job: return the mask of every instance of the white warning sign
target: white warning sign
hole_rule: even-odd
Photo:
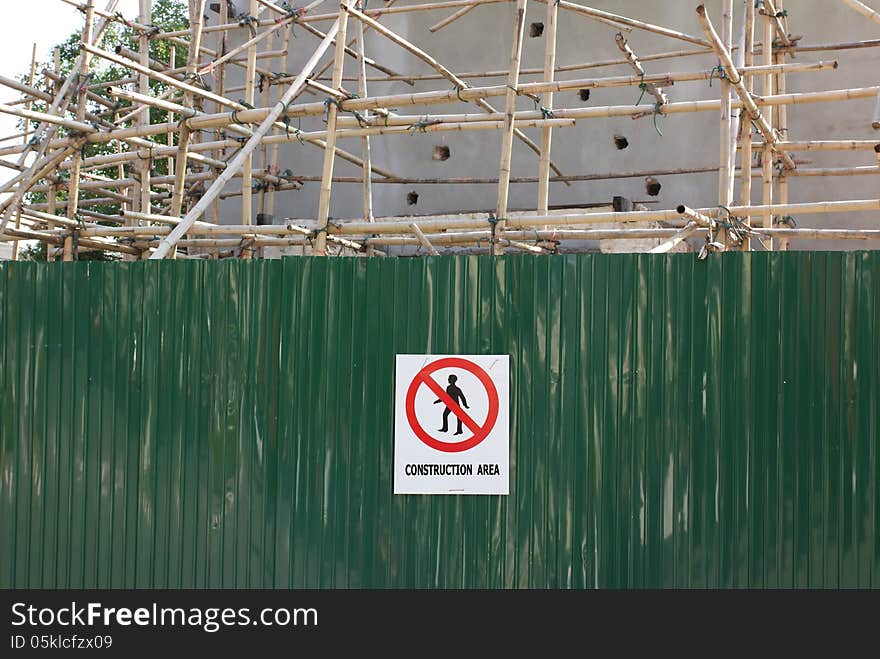
[[[509,360],[507,355],[397,355],[395,397],[394,494],[509,494]]]

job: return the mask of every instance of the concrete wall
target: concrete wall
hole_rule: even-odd
[[[554,131],[553,160],[568,174],[589,174],[711,166],[717,166],[719,155],[719,113],[678,114],[660,120],[661,137],[650,119],[610,118],[580,120],[576,127]],[[476,8],[464,18],[433,34],[427,28],[454,10],[396,14],[383,18],[384,25],[417,44],[456,73],[508,67],[514,4],[504,3]],[[497,177],[501,132],[485,132],[418,134],[373,138],[372,149],[374,163],[405,177]],[[551,205],[579,205],[607,203],[617,194],[664,209],[683,203],[698,207],[717,204],[717,173],[681,176],[659,176],[662,187],[659,197],[648,197],[642,177],[551,186]],[[376,216],[495,209],[496,185],[374,185],[374,206]],[[837,0],[788,0],[791,34],[803,36],[802,45],[880,38],[880,26],[869,22]],[[870,126],[874,100],[792,106],[789,139],[880,139]],[[788,75],[788,92],[795,92],[877,85],[880,80],[880,49],[798,54],[796,62],[838,59],[837,71]],[[619,59],[612,28],[560,9],[558,64]],[[642,0],[596,0],[590,5],[702,36],[693,0],[646,1]],[[877,176],[791,179],[791,202],[877,198]],[[379,35],[367,33],[367,53],[389,67],[403,73],[433,73],[425,65]],[[276,217],[315,218],[320,184],[307,182],[303,190],[276,194]],[[636,88],[594,90],[585,104],[575,91],[556,94],[554,108],[635,103],[639,93]],[[295,143],[281,147],[280,166],[300,175],[319,175],[323,151]],[[334,184],[330,216],[340,218],[358,217],[361,212],[360,184]],[[842,216],[798,216],[799,227],[877,227],[880,215],[867,213]],[[633,50],[640,55],[691,48],[689,44],[635,30],[627,36]],[[808,167],[871,165],[876,162],[871,152],[798,154],[813,161]],[[648,73],[706,70],[718,63],[709,56],[692,57],[646,63]],[[318,39],[296,27],[285,71],[296,73],[317,45]],[[671,101],[717,98],[719,86],[696,81],[668,88]],[[371,82],[370,95],[450,88],[446,81],[424,81],[411,88],[402,82]],[[535,176],[538,157],[518,141],[514,145],[513,176]],[[532,209],[536,206],[537,184],[513,184],[509,203],[512,209]],[[542,67],[545,38],[525,38],[523,67]],[[559,80],[629,74],[626,66],[609,67],[558,74]],[[792,248],[864,248],[865,242],[792,244]],[[545,21],[546,5],[529,3],[526,22]],[[437,113],[474,112],[474,105],[454,104],[431,107]],[[449,146],[452,155],[445,163],[431,158],[435,145]],[[336,174],[357,176],[360,168],[337,159]],[[238,218],[239,198],[224,206],[224,221]],[[721,0],[705,2],[720,30]],[[302,130],[321,130],[322,118],[310,117],[301,122]],[[338,146],[360,154],[360,139],[341,140]],[[504,77],[468,79],[472,85],[503,84]],[[626,135],[630,147],[619,151],[612,142],[615,134]],[[739,33],[744,2],[736,0],[735,34]],[[411,190],[419,193],[417,206],[408,205],[406,196]],[[356,75],[355,60],[347,59],[346,76]],[[522,97],[519,109],[534,109],[532,101]],[[321,96],[304,94],[301,101],[324,100]],[[760,184],[756,179],[754,202],[760,203]],[[498,108],[504,108],[502,97],[489,100]],[[525,131],[539,142],[539,129]],[[357,90],[356,81],[345,82],[346,89]],[[270,65],[273,71],[282,69],[277,59]],[[540,76],[526,75],[523,81],[540,80]],[[333,2],[315,11],[332,11]],[[400,113],[415,114],[418,110],[403,108]],[[245,29],[234,36],[242,40]]]

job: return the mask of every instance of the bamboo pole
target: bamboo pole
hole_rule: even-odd
[[[229,94],[226,90],[226,66],[220,66],[215,77],[216,88],[219,95],[225,97]],[[217,41],[216,52],[221,56],[227,53],[228,33],[224,31],[217,34]],[[211,222],[220,223],[221,201],[219,197],[211,206]],[[228,20],[229,3],[220,1],[219,22],[225,24]],[[226,148],[221,145],[214,154],[216,159],[225,161]],[[225,139],[226,135],[223,128],[218,127],[215,131],[215,143]],[[222,112],[222,107],[215,103],[215,112]],[[250,131],[236,124],[235,128],[240,128],[246,131],[249,137],[251,135]]]
[[[327,131],[326,142],[327,146],[324,156],[317,217],[319,227],[312,252],[318,256],[326,256],[327,224],[328,224],[336,141],[337,137],[336,126],[339,108],[335,102],[327,102]],[[344,68],[347,27],[349,15],[348,8],[354,4],[354,0],[345,0],[340,5],[339,14],[337,19],[338,31],[335,37],[336,41],[332,79],[332,89],[339,89]]]
[[[463,7],[447,17],[428,28],[430,32],[434,33],[462,17],[477,7],[481,3],[473,3]]]
[[[265,222],[267,210],[268,195],[269,185],[261,186],[258,207],[257,225],[259,224],[262,217]],[[260,161],[262,170],[272,172],[277,172],[277,167],[270,161],[270,146],[266,144],[262,144],[261,149],[261,159]],[[272,85],[268,84],[266,77],[261,79],[259,91],[262,93],[262,102],[263,106],[267,106],[271,105],[272,91]],[[275,35],[273,34],[267,40],[266,47],[271,50],[274,45]],[[214,209],[220,204],[215,203]],[[271,147],[273,149],[277,147]]]
[[[603,212],[593,213],[561,214],[546,216],[523,214],[510,220],[511,225],[516,224],[523,231],[510,230],[509,239],[526,239],[535,235],[534,228],[551,220],[557,221],[557,228],[542,230],[548,233],[579,232],[584,230],[567,228],[585,225],[611,223],[616,218],[625,224],[662,222],[674,225],[665,236],[671,236],[692,222],[702,228],[710,228],[723,213],[717,208],[695,210],[681,205],[677,209],[668,211],[635,211],[624,213]],[[414,222],[412,217],[380,218],[372,224],[357,220],[335,220],[331,229],[336,236],[402,235],[413,234],[411,224],[417,224],[432,243],[442,243],[442,232],[480,229],[486,239],[491,235],[490,214],[479,213],[459,219],[448,215],[417,218]],[[268,226],[194,224],[188,232],[193,235],[282,236],[292,234],[313,235],[316,229],[314,220],[288,220],[285,224]],[[823,202],[777,205],[770,209],[773,213],[790,213],[811,214],[851,212],[875,212],[880,209],[880,200],[852,200],[836,202]],[[92,224],[81,230],[83,237],[165,236],[175,229],[171,226],[112,227]],[[183,218],[171,218],[164,216],[150,216],[150,219],[172,225],[176,221],[181,222]],[[787,230],[773,229],[761,229],[758,235],[770,235]],[[736,206],[730,209],[734,215],[743,212],[747,208]],[[619,228],[593,230],[616,232]],[[838,229],[857,232],[864,230]],[[29,216],[33,211],[27,211],[25,217]],[[652,231],[652,229],[637,229],[641,231]]]
[[[590,17],[605,19],[614,23],[684,41],[701,46],[709,47],[709,43],[699,38],[674,30],[593,8],[562,0],[558,0],[557,4],[564,9]],[[542,3],[548,0],[537,0]]]
[[[174,175],[175,157],[169,156],[166,161],[166,170],[169,175]],[[172,66],[176,65],[176,46],[170,46],[169,61]],[[166,144],[170,147],[174,147],[174,135],[173,131],[169,131],[166,136]],[[168,112],[167,117],[168,123],[174,123],[175,119],[174,110]],[[122,176],[120,173],[120,179]]]
[[[342,109],[347,111],[399,106],[432,105],[458,101],[459,94],[465,100],[506,95],[506,85],[487,87],[398,94],[341,101]],[[754,98],[758,107],[785,104],[825,102],[877,97],[879,87],[871,87],[834,90]],[[594,88],[638,85],[642,80],[637,76],[624,76],[615,78],[529,83],[518,86],[519,94],[533,94],[582,88]],[[124,128],[94,133],[88,136],[88,142],[95,143],[161,134],[177,129],[177,124],[153,124],[149,129]],[[554,115],[575,118],[630,116],[645,110],[637,106],[602,106],[555,111]],[[193,130],[229,126],[234,123],[230,112],[201,115],[187,120],[187,125]],[[719,106],[717,100],[670,103],[661,110],[663,114],[715,111]],[[675,81],[709,80],[709,70],[692,73],[645,77],[647,81],[669,84]],[[284,114],[291,118],[318,115],[324,112],[324,103],[308,103],[288,107]],[[836,61],[785,65],[787,72],[822,71],[836,68]],[[237,116],[242,123],[255,123],[264,120],[272,108],[237,110]],[[779,71],[778,67],[771,65],[758,67],[752,71],[740,73],[759,75]],[[71,140],[66,138],[46,143],[55,149],[71,144]],[[0,155],[8,155],[21,152],[21,146],[0,148]],[[742,106],[734,103],[735,109]]]
[[[339,28],[340,17],[328,31],[328,35],[310,57],[299,75],[242,148],[229,164],[171,234],[165,238],[149,259],[162,259],[170,252],[192,224],[202,216],[206,209],[220,193],[227,182],[240,170],[247,155],[259,145],[263,137],[285,110],[291,98],[300,90],[320,59],[329,47]],[[344,44],[346,40],[339,39]],[[334,151],[331,147],[328,151]]]
[[[136,202],[135,207],[145,212],[150,212],[150,196],[151,190],[150,181],[152,162],[148,160],[142,160],[137,163],[139,182],[136,187],[135,196]],[[150,95],[150,60],[149,53],[150,39],[146,32],[140,32],[138,38],[140,75],[138,77],[138,90],[141,95]],[[144,24],[149,24],[152,19],[152,0],[139,0],[139,21]],[[139,128],[148,127],[151,122],[149,110],[137,115],[134,122]],[[83,51],[83,56],[89,51]]]
[[[371,147],[369,135],[363,135],[361,139],[361,156],[363,161],[362,172],[363,219],[368,222],[373,222],[372,170],[371,165]],[[358,93],[360,97],[368,97],[366,66],[365,41],[365,28],[362,22],[356,21],[355,29],[356,33],[358,61]],[[370,120],[369,111],[365,111],[364,119],[368,124]],[[368,257],[372,255],[373,248],[369,247],[366,251]],[[360,10],[364,7],[359,2],[356,7]]]
[[[788,204],[789,198],[788,167],[783,167],[777,179],[776,187],[779,203]],[[788,137],[788,115],[786,106],[778,106],[775,124],[779,135]],[[776,91],[783,94],[787,92],[787,87],[785,73],[776,75]],[[781,64],[785,62],[785,50],[774,53],[774,62]],[[779,242],[779,251],[789,251],[789,240],[783,237]],[[777,0],[779,9],[778,13],[785,13],[783,0]]]
[[[188,84],[168,75],[151,69],[147,66],[93,46],[83,45],[82,50],[123,67],[128,68],[138,73],[162,82],[170,86],[185,92],[189,92],[193,94],[215,102],[225,107],[236,109],[244,109],[244,106],[199,87]],[[200,2],[204,0],[195,0]]]
[[[57,212],[58,190],[57,186],[54,181],[49,187],[47,201],[47,210],[50,215],[55,216]],[[53,67],[56,74],[60,72],[61,58],[60,47],[56,46],[53,50]],[[50,248],[50,244],[46,244],[46,254],[47,262],[54,262],[56,258],[54,250]],[[61,87],[61,82],[57,81],[53,84],[56,94]],[[56,222],[51,221],[46,224],[51,229],[56,226]]]
[[[516,90],[519,83],[519,75],[526,11],[526,0],[517,0],[512,41],[508,87],[505,99],[505,115],[499,169],[499,180],[492,246],[492,253],[501,256],[504,252],[503,240],[508,210],[508,201],[511,171],[512,150],[515,127],[515,118],[517,94]]]
[[[408,227],[416,237],[421,245],[429,255],[438,257],[439,253],[416,223],[410,223]]]
[[[507,233],[511,246],[522,240],[554,241],[558,242],[567,240],[588,241],[649,239],[667,240],[680,238],[685,229],[692,230],[691,237],[702,228],[685,227],[661,228],[548,229],[512,230]],[[773,228],[755,232],[760,237],[819,240],[880,240],[880,229],[849,229]],[[213,231],[196,235],[231,234],[253,239],[257,245],[305,244],[312,233],[310,229],[288,225],[282,233],[253,233],[253,227],[229,227],[236,229],[246,228],[252,231]],[[372,245],[422,245],[414,233],[409,235],[362,236],[357,242],[334,235],[328,236],[328,240],[356,249]],[[433,246],[488,241],[491,234],[490,230],[464,231],[457,232],[446,231],[434,234],[423,234]],[[102,229],[88,229],[80,231],[81,236],[91,235],[103,237],[121,235],[120,230],[130,230],[125,236],[143,239],[167,234],[169,227],[128,227],[115,229],[106,227]],[[217,238],[188,240],[185,244],[200,246],[220,245],[229,247],[241,245],[242,237],[230,239]],[[81,242],[88,241],[89,246],[100,250],[116,251],[117,244],[82,238]],[[42,230],[34,239],[57,243],[65,236],[63,232],[50,233]],[[133,243],[139,248],[154,247],[156,241],[142,241]],[[533,250],[535,246],[526,246],[520,242],[521,248]],[[274,238],[270,236],[302,236],[294,239],[288,237]],[[9,230],[19,235],[26,232]],[[130,248],[119,246],[119,251]]]
[[[753,151],[752,128],[750,121],[742,121],[740,126],[742,147],[741,156],[741,181],[740,204],[744,206],[750,206],[752,194],[752,165]],[[752,66],[754,61],[754,54],[755,4],[750,0],[744,0],[743,50],[743,64],[746,68]],[[745,81],[747,93],[751,96],[754,89],[754,78],[750,76]],[[742,249],[749,252],[752,248],[751,238],[743,240]],[[743,221],[746,226],[751,227],[751,216],[747,215]]]
[[[91,125],[80,120],[71,120],[58,116],[45,113],[12,106],[5,104],[0,104],[0,112],[24,118],[30,120],[43,122],[61,126],[71,131],[79,133],[97,133],[98,129]]]
[[[0,76],[0,84],[11,89],[22,92],[25,96],[18,101],[6,104],[13,107],[16,105],[24,105],[29,111],[34,100],[43,100],[50,104],[54,101],[54,96],[35,87],[4,76]],[[93,113],[87,111],[85,117],[89,121],[102,123],[104,125],[111,125],[99,116]],[[47,70],[43,71],[44,76],[52,81],[63,81],[63,78]],[[78,108],[74,105],[69,104],[67,109],[76,112]],[[57,115],[44,113],[44,116],[57,118]],[[91,92],[88,97],[92,97]],[[102,102],[107,100],[102,98]]]
[[[777,10],[774,4],[773,0],[761,0],[759,8],[759,13],[765,16],[771,24],[772,28],[774,28],[783,47],[793,46],[793,44],[782,23],[781,19],[783,12]],[[772,43],[772,33],[770,41],[765,40],[765,43]]]
[[[384,79],[392,77],[413,87],[414,83],[406,77],[393,70],[388,67],[382,65],[372,58],[366,57],[364,59],[366,66],[374,69],[385,75]],[[301,23],[302,28],[320,39],[324,39],[325,33],[308,23]],[[346,46],[346,54],[353,59],[358,60],[360,56],[350,46]]]
[[[880,25],[880,14],[858,0],[843,0],[844,3],[870,20]]]
[[[731,58],[729,43],[724,43],[715,30],[709,18],[704,5],[699,5],[697,10],[701,23],[706,34],[720,58],[721,66],[726,74],[723,83],[731,85],[739,97],[742,105],[763,136],[766,144],[774,146],[780,140],[772,127],[772,122],[766,120],[760,111],[753,97],[746,88]],[[725,154],[729,154],[730,118],[729,93],[726,115],[722,116],[722,123],[727,122],[723,130],[722,143]],[[786,168],[793,169],[795,165],[783,151],[781,155]],[[732,4],[732,0],[725,0],[725,8]],[[724,98],[722,94],[722,111],[725,111]],[[725,155],[730,172],[729,155]],[[725,26],[730,22],[725,16]],[[729,196],[726,192],[724,198]]]
[[[732,108],[730,95],[731,91],[731,82],[728,76],[724,76],[720,86],[721,90],[720,117],[720,157],[718,202],[720,206],[727,207],[733,204],[730,193],[733,174],[733,167],[731,161],[730,137]],[[729,58],[732,46],[732,0],[723,0],[722,11],[722,34],[720,38],[709,20],[703,5],[696,7],[704,32],[718,55],[726,73],[729,67],[735,77],[739,78],[732,63]],[[728,58],[726,63],[724,58],[725,54]]]
[[[178,148],[175,165],[175,179],[170,210],[170,215],[178,216],[182,213],[184,193],[184,179],[186,175],[190,144],[192,137],[192,132],[187,125],[186,114],[181,112],[182,116],[178,136]],[[195,77],[202,32],[205,0],[189,0],[190,16],[191,45],[188,52],[187,63],[187,76]],[[194,94],[192,90],[184,90],[183,106],[193,112]],[[149,206],[141,208],[141,212],[149,212]]]
[[[248,155],[244,161],[242,185],[242,219],[244,224],[253,224],[252,175],[253,155]],[[247,42],[247,65],[245,86],[246,104],[253,107],[255,98],[256,54],[256,43],[253,39]],[[258,10],[257,0],[250,0],[249,15],[255,16]],[[249,258],[250,252],[243,252],[242,257]],[[266,32],[271,33],[272,29]]]
[[[539,213],[546,213],[549,207],[550,167],[552,143],[552,127],[548,126],[542,129],[541,136],[541,148],[538,172],[538,197],[537,208]],[[545,34],[546,34],[544,67],[544,79],[549,82],[553,82],[556,68],[556,52],[558,7],[557,3],[547,3]],[[554,99],[552,91],[548,91],[544,96],[543,101],[548,109],[552,111]]]
[[[880,47],[880,39],[860,41],[791,46],[784,49],[790,54],[829,51],[836,51]],[[712,48],[698,48],[694,49],[663,52],[639,56],[641,63],[653,61],[701,56],[712,53]],[[577,71],[623,65],[628,64],[627,59],[617,59],[594,61],[564,65],[557,65],[556,72]],[[479,78],[506,77],[507,70],[491,70],[489,71],[477,71],[461,72],[457,74],[462,79]],[[417,81],[438,80],[443,79],[439,74],[406,75],[406,80]],[[543,73],[543,67],[521,68],[521,75],[533,75]],[[399,77],[372,77],[367,80],[373,82],[394,82]],[[761,47],[754,48],[754,54],[761,54]]]
[[[787,104],[819,103],[875,97],[879,87],[857,88],[788,94],[755,98],[758,105],[769,107]],[[625,105],[580,108],[554,111],[556,117],[568,119],[580,119],[633,116],[645,110],[636,106]],[[148,131],[127,128],[87,135],[86,140],[91,143],[99,143],[145,135],[159,134],[173,128],[170,124],[154,124]],[[662,109],[664,115],[715,111],[721,106],[719,101],[708,100],[670,103]],[[229,113],[202,115],[187,121],[197,129],[229,125]],[[297,136],[274,135],[264,138],[266,143],[293,141]],[[528,120],[542,116],[539,111],[517,112],[517,120]],[[368,99],[352,99],[363,107],[379,106],[378,96]],[[68,146],[73,143],[68,139],[53,141],[51,145],[56,148]],[[495,121],[504,116],[499,113],[495,115],[478,115],[482,120]],[[0,148],[0,155],[19,152],[21,147]],[[287,115],[305,116],[312,113],[290,108]],[[307,140],[324,133],[319,131],[314,133],[303,133],[299,136]],[[351,162],[360,166],[361,160],[352,156]],[[734,102],[733,107],[737,109],[742,107],[742,103]],[[374,165],[373,170],[380,173]]]
[[[656,247],[649,250],[649,253],[659,254],[668,253],[680,244],[698,232],[699,228],[696,222],[690,222],[683,228],[676,233],[667,240]]]
[[[615,40],[619,49],[624,55],[627,62],[640,78],[645,76],[646,72],[640,60],[632,50],[623,34],[619,32],[615,35]],[[658,107],[666,104],[668,99],[661,89],[656,84],[642,83],[640,86],[655,98],[655,102]],[[551,79],[547,75],[545,70],[545,79]]]
[[[768,140],[765,134],[765,140],[762,152],[762,204],[766,209],[772,208],[773,198],[773,140]],[[765,15],[763,25],[762,64],[768,65],[773,63],[773,41],[774,25],[771,19]],[[770,96],[774,94],[773,81],[773,75],[768,73],[763,78],[763,96]],[[762,228],[772,228],[772,215],[769,210],[763,214]],[[772,130],[772,111],[769,111],[764,124]],[[772,239],[767,242],[767,247],[771,252],[774,246]]]

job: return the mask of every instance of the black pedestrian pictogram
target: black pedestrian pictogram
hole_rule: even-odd
[[[446,392],[453,402],[457,404],[461,403],[465,409],[469,409],[465,396],[461,389],[455,384],[457,380],[457,376],[453,374],[448,377],[449,386],[446,388]],[[447,406],[444,410],[442,417],[442,426],[438,432],[448,432],[448,419],[451,409]],[[463,432],[462,425],[462,421],[460,417],[456,416],[457,424],[457,429],[454,435],[461,435]],[[437,404],[442,402],[439,397],[433,404]]]

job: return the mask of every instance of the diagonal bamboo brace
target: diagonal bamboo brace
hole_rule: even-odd
[[[719,58],[726,77],[736,92],[747,114],[764,137],[765,142],[775,149],[780,140],[778,136],[759,110],[754,99],[745,87],[743,80],[732,60],[730,52],[725,47],[710,20],[705,5],[698,5],[697,11],[702,27],[712,46]],[[795,169],[795,164],[789,155],[784,152],[779,152],[785,169]]]

